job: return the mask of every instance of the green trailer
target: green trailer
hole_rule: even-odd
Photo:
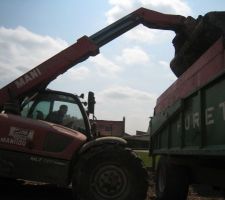
[[[179,72],[179,62],[191,57],[197,53],[196,48],[200,52],[198,56],[194,58],[192,63],[178,75],[178,79],[157,99],[154,114],[150,121],[150,155],[154,156],[159,155],[161,156],[156,168],[156,193],[159,200],[165,199],[182,200],[186,199],[189,185],[194,184],[200,184],[209,185],[224,190],[225,188],[225,57],[225,45],[225,12],[215,12],[207,15],[199,20],[198,24],[194,29],[191,37],[176,56],[171,65],[176,64],[170,67]],[[208,23],[213,17],[214,23]],[[210,40],[209,44],[204,46],[205,42]],[[208,29],[210,34],[205,34]]]

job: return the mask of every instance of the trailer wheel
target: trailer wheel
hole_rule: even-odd
[[[171,199],[176,200],[186,200],[187,198],[189,184],[188,181],[188,176],[187,171],[184,167],[179,165],[171,164],[166,157],[161,157],[158,164],[156,176],[156,194],[158,198],[158,200],[167,200]]]
[[[121,146],[117,145],[102,145],[98,147],[94,147],[90,149],[86,152],[82,154],[78,163],[74,170],[73,181],[72,179],[73,188],[73,192],[76,199],[89,200],[143,200],[146,198],[148,185],[147,180],[147,174],[143,167],[140,159],[138,159],[132,151]]]

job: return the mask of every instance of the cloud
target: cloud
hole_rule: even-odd
[[[131,87],[125,86],[120,86],[116,85],[105,89],[101,91],[96,94],[96,99],[98,103],[96,105],[96,114],[99,119],[106,119],[110,120],[112,119],[117,120],[121,120],[123,116],[126,116],[126,130],[128,133],[135,134],[136,130],[146,131],[148,126],[149,121],[149,117],[153,112],[154,104],[155,106],[156,95],[140,90]]]
[[[113,6],[112,7],[109,11],[107,11],[105,15],[106,15],[107,19],[107,23],[109,23],[109,24],[113,22],[127,14],[129,13],[124,10],[128,10],[131,11],[134,7],[136,3],[136,0],[109,0],[109,4]]]
[[[149,42],[153,42],[155,41],[155,37],[156,35],[154,30],[151,30],[143,26],[138,26],[140,27],[136,27],[131,31],[128,32],[124,35],[129,39],[135,41],[141,42],[144,43]]]
[[[83,80],[87,78],[90,74],[90,70],[86,67],[85,66],[81,66],[78,68],[73,68],[68,71],[67,75],[69,79],[74,80]]]
[[[93,57],[92,57],[89,59],[92,64],[94,64],[97,69],[98,74],[101,76],[108,76],[106,77],[116,76],[116,74],[122,70],[121,67],[116,64],[112,61],[108,59],[104,56],[101,54],[97,55],[99,56]]]
[[[165,0],[140,0],[142,6],[150,9],[153,10],[159,11],[164,13],[173,14],[180,14],[186,16],[191,14],[191,9],[188,5],[184,0],[169,0],[171,1]]]
[[[164,75],[167,80],[171,82],[174,82],[177,78],[171,70],[170,68],[170,64],[168,62],[164,61],[160,60],[162,61],[157,62],[160,63],[158,64],[162,66],[162,70],[163,68],[165,72],[165,75]]]
[[[122,17],[139,8],[140,7],[144,7],[153,10],[165,13],[172,14],[180,14],[186,16],[191,14],[192,13],[191,9],[185,0],[169,0],[171,1],[165,0],[122,0],[124,1],[118,0],[108,0],[109,4],[112,6],[111,9],[106,12],[107,22],[111,23]]]
[[[129,40],[142,44],[157,44],[162,43],[174,37],[174,33],[171,31],[160,30],[150,29],[146,27],[141,25],[141,26],[136,27],[130,31],[126,33],[125,33],[124,37]]]
[[[171,69],[169,67],[169,63],[165,61],[161,61],[163,60],[159,61],[159,64],[165,69]]]
[[[2,86],[16,78],[20,75],[34,67],[57,53],[69,45],[63,40],[57,38],[53,38],[48,36],[44,36],[33,33],[21,26],[14,29],[9,29],[4,27],[0,27],[0,68],[1,78],[0,85]]]
[[[148,62],[149,61],[149,57],[147,53],[142,49],[139,47],[133,47],[131,48],[126,48],[122,50],[122,52],[121,56],[119,56],[118,55],[117,60],[128,65],[137,64],[144,64]]]
[[[110,88],[105,89],[99,94],[105,98],[112,100],[117,100],[122,101],[130,99],[135,100],[148,101],[155,100],[155,96],[144,91],[139,90],[126,86],[114,86]]]
[[[108,25],[109,24],[128,14],[141,7],[144,7],[153,10],[168,14],[178,14],[186,16],[191,15],[192,12],[190,7],[189,6],[186,1],[182,0],[169,0],[171,1],[165,0],[123,0],[125,1],[117,0],[110,0],[108,1],[111,6],[111,7],[105,14]],[[138,26],[138,27],[130,31],[126,34],[127,39],[143,43],[144,42],[161,42],[162,40],[162,36],[164,36],[163,38],[168,35],[162,32],[149,30],[148,28],[143,28],[142,26]]]

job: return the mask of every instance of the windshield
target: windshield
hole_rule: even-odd
[[[85,125],[83,116],[79,106],[76,102],[74,98],[67,96],[59,94],[50,94],[46,95],[43,95],[39,97],[35,100],[33,100],[27,104],[26,105],[21,112],[22,116],[27,117],[34,119],[44,120],[47,121],[65,126],[69,128],[83,132],[85,131]]]

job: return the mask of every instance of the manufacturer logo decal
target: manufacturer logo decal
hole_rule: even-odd
[[[24,75],[15,81],[15,84],[18,89],[24,86],[31,81],[39,77],[40,75],[41,77],[41,71],[38,69],[33,69],[33,70]]]
[[[3,143],[11,144],[13,145],[26,146],[26,145],[28,141],[32,141],[34,136],[34,131],[32,130],[23,129],[15,127],[10,127],[10,129],[9,133],[7,137],[4,137],[0,138],[0,142]]]

